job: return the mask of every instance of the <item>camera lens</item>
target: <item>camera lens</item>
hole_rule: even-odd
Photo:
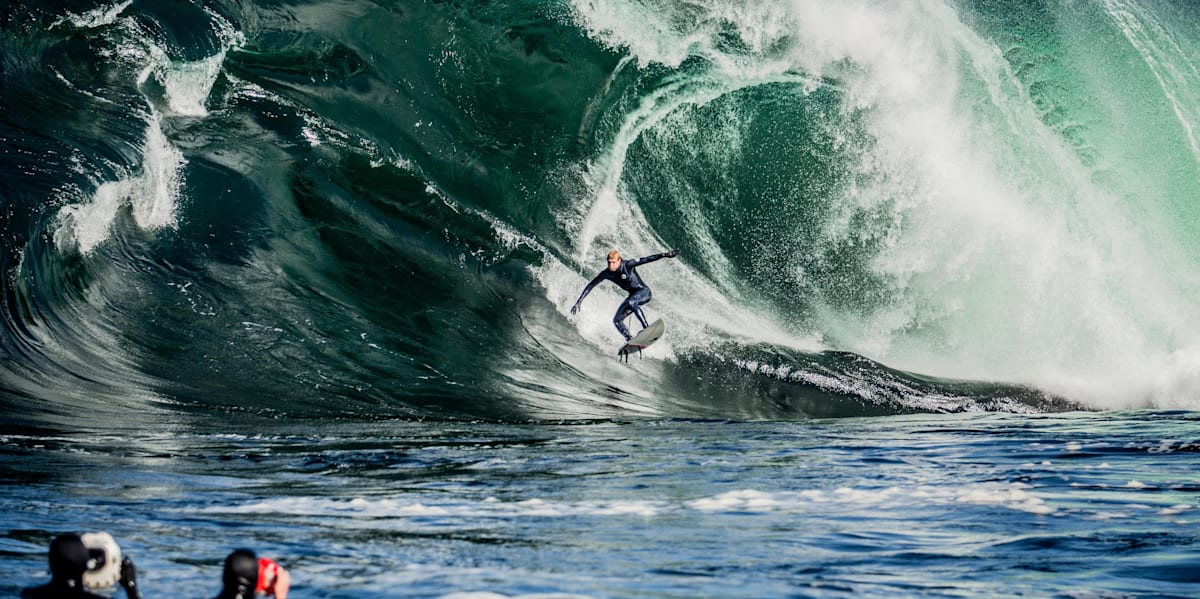
[[[89,559],[87,563],[87,570],[96,570],[103,567],[106,563],[107,554],[104,548],[89,548]]]

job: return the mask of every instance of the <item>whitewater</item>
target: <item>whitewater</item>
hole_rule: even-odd
[[[1200,13],[1184,0],[976,1],[542,0],[507,3],[368,0],[255,2],[58,0],[0,7],[0,201],[0,479],[3,591],[11,595],[46,578],[45,547],[58,532],[107,530],[139,565],[146,595],[216,595],[223,555],[243,545],[275,558],[292,573],[294,597],[872,597],[919,596],[1188,597],[1199,580],[1195,456],[1200,387],[1200,202]],[[668,324],[665,338],[625,364],[611,317],[623,295],[606,283],[573,315],[570,306],[613,248],[632,258],[680,248],[680,257],[638,267],[655,296],[645,311]]]

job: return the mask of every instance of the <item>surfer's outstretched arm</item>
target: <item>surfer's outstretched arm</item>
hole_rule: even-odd
[[[647,263],[656,261],[663,258],[672,258],[676,257],[680,254],[680,250],[674,249],[667,252],[658,254],[651,255],[636,259],[627,261],[627,266],[634,267]]]
[[[602,271],[588,283],[579,297],[570,310],[570,314],[576,314],[584,298],[591,292],[594,287],[604,280],[605,271]]]

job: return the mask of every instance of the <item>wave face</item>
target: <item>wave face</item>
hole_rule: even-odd
[[[1181,1],[979,2],[577,0],[573,2],[221,2],[150,4],[62,1],[4,7],[1,187],[4,199],[2,380],[7,412],[34,419],[119,418],[130,409],[192,409],[320,417],[335,415],[518,420],[628,417],[796,418],[943,411],[1200,407],[1200,203],[1194,202],[1200,166],[1200,12]],[[618,364],[611,314],[620,298],[613,286],[597,288],[576,317],[567,310],[613,246],[632,257],[680,247],[684,254],[639,269],[656,294],[647,311],[667,321],[668,336],[641,360]]]

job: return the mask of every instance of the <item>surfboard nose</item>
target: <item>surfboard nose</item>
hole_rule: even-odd
[[[618,351],[618,357],[623,357],[628,359],[628,355],[634,351],[640,352],[662,337],[665,331],[665,325],[661,319],[658,319],[640,332],[623,345]]]

